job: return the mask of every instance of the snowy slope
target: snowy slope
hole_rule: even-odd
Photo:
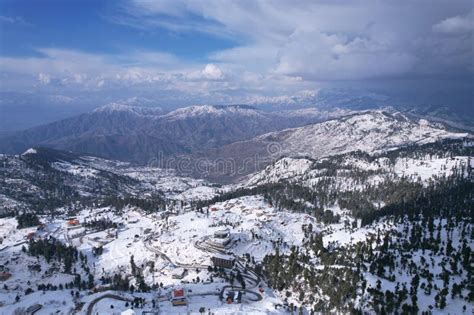
[[[195,174],[203,176],[212,181],[225,182],[230,182],[260,170],[282,157],[293,157],[316,159],[356,151],[371,153],[387,152],[402,147],[432,143],[444,139],[461,139],[470,135],[467,133],[451,131],[439,123],[432,123],[422,119],[412,119],[398,112],[390,113],[380,110],[366,111],[319,123],[268,133],[246,141],[241,141],[195,154],[191,158],[200,158],[202,164],[212,171],[206,174]],[[238,172],[223,171],[215,166],[215,160],[231,160]]]
[[[229,105],[225,106],[211,105],[194,105],[196,106],[191,106],[177,109],[163,116],[167,119],[187,119],[192,117],[201,116],[209,116],[217,117],[221,116],[238,115],[244,117],[263,117],[268,116],[263,112],[258,110],[252,107],[243,105]]]
[[[246,184],[247,185],[253,185],[265,183],[277,182],[281,180],[290,178],[297,177],[304,174],[310,170],[313,161],[307,159],[301,158],[283,158],[268,166],[262,171],[257,173],[250,177]]]
[[[97,108],[92,112],[97,113],[107,114],[116,113],[122,113],[153,117],[154,116],[160,116],[164,114],[164,110],[159,107],[145,107],[128,105],[120,103],[112,103]]]
[[[342,191],[353,189],[363,189],[367,184],[376,185],[384,182],[405,180],[421,183],[425,186],[432,182],[454,176],[465,178],[470,176],[470,170],[474,164],[474,157],[467,155],[452,155],[447,151],[443,153],[420,153],[389,158],[386,156],[403,155],[399,151],[395,150],[388,153],[381,153],[375,156],[349,153],[337,156],[312,160],[301,158],[283,158],[268,166],[263,170],[249,176],[241,181],[241,185],[247,187],[286,180],[304,185],[308,187],[312,187],[322,180],[331,180],[333,191]],[[329,167],[339,168],[335,174],[330,171]],[[365,178],[364,182],[358,179],[362,174]]]
[[[310,156],[314,158],[360,150],[367,152],[378,152],[412,144],[422,144],[448,138],[461,138],[466,137],[468,133],[457,133],[446,130],[441,124],[431,123],[423,119],[418,120],[412,120],[400,113],[390,114],[383,111],[370,111],[367,112],[321,123],[272,133],[258,137],[257,139],[264,142],[276,141],[280,144],[282,153],[293,156]]]
[[[109,160],[43,148],[29,148],[21,156],[9,155],[1,155],[0,160],[0,202],[1,212],[10,211],[16,209],[34,209],[43,205],[32,206],[49,198],[57,199],[58,205],[67,203],[70,198],[74,199],[80,196],[99,199],[105,196],[132,196],[147,198],[153,195],[165,195],[171,199],[187,200],[211,198],[215,195],[216,189],[203,180],[177,176],[173,170],[154,167],[136,167],[124,162]]]

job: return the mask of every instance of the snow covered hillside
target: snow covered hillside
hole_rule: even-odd
[[[412,145],[421,145],[435,142],[445,139],[463,139],[471,134],[455,131],[451,131],[441,124],[429,122],[423,119],[412,119],[402,113],[379,110],[361,112],[319,123],[268,133],[254,138],[250,140],[237,142],[191,156],[200,159],[200,166],[204,165],[209,172],[201,174],[196,170],[195,175],[204,177],[211,181],[226,182],[236,181],[242,177],[260,170],[267,165],[283,157],[314,159],[358,151],[374,154],[385,152]],[[223,170],[213,164],[217,160],[233,161],[235,172],[231,172],[227,169]]]
[[[279,159],[237,184],[222,186],[202,180],[177,176],[175,171],[150,166],[142,167],[127,163],[43,148],[32,148],[18,156],[0,155],[0,282],[0,313],[19,314],[36,310],[36,314],[67,313],[93,315],[133,311],[137,313],[156,312],[167,314],[193,313],[305,314],[338,312],[355,313],[472,313],[474,297],[472,289],[474,180],[472,170],[474,150],[471,140],[445,139],[369,153],[358,151],[317,158],[287,157]]]
[[[442,125],[437,123],[431,123],[423,119],[413,120],[400,113],[389,114],[383,111],[370,111],[321,123],[282,131],[260,136],[255,140],[264,142],[277,141],[282,149],[281,155],[302,156],[308,156],[314,158],[344,153],[352,151],[377,152],[389,150],[412,144],[424,144],[447,138],[461,138],[466,137],[468,133],[457,133],[449,131]]]
[[[361,190],[368,185],[376,185],[389,181],[399,181],[403,180],[420,183],[425,186],[438,180],[458,176],[464,178],[471,176],[471,169],[474,164],[474,158],[470,154],[470,147],[464,141],[456,140],[447,140],[431,144],[427,144],[414,150],[410,148],[395,149],[389,152],[381,152],[370,155],[362,152],[349,153],[318,159],[296,158],[282,158],[268,166],[263,170],[251,175],[241,183],[247,186],[269,183],[274,183],[284,180],[295,182],[308,187],[315,187],[321,182],[330,180],[334,191],[345,191],[349,189]]]
[[[160,116],[164,114],[164,110],[159,107],[145,107],[135,106],[119,103],[113,103],[106,105],[97,108],[92,112],[100,114],[110,114],[117,113],[132,114],[142,116],[147,116],[152,118]]]
[[[148,106],[135,106],[136,100],[132,99],[103,106],[91,112],[12,134],[7,137],[0,137],[0,153],[20,154],[31,147],[46,147],[77,152],[145,165],[159,156],[169,157],[217,147],[238,141],[246,140],[265,133],[322,121],[329,118],[339,117],[345,113],[352,112],[345,110],[323,111],[314,109],[274,112],[263,111],[247,105],[207,105],[186,107],[167,112],[144,101]]]
[[[124,162],[109,160],[43,148],[30,148],[20,156],[10,155],[0,155],[0,162],[0,204],[1,208],[0,213],[8,213],[18,211],[30,210],[44,211],[52,203],[55,207],[77,202],[94,201],[100,200],[105,197],[124,198],[132,197],[142,199],[156,199],[163,203],[165,198],[191,201],[195,199],[200,199],[214,196],[216,190],[211,184],[201,180],[177,176],[173,170],[154,167],[136,167]]]

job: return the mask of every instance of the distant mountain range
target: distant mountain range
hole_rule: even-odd
[[[19,154],[32,147],[46,147],[143,165],[176,168],[180,174],[206,178],[212,181],[228,182],[258,170],[281,156],[292,156],[316,158],[359,150],[367,152],[385,151],[411,144],[433,142],[441,139],[466,137],[468,133],[449,128],[443,123],[430,122],[414,114],[403,114],[392,109],[356,111],[348,109],[326,109],[306,108],[268,112],[246,105],[232,105],[224,106],[210,105],[185,107],[169,112],[157,107],[143,107],[113,103],[88,113],[19,132],[0,138],[0,153]]]
[[[92,112],[15,133],[0,139],[0,153],[20,153],[31,147],[42,146],[142,164],[158,157],[172,157],[177,155],[215,148],[238,141],[247,140],[264,133],[317,122],[350,113],[350,110],[326,111],[319,111],[315,109],[305,109],[289,111],[269,112],[259,110],[250,106],[240,105],[218,106],[193,106],[179,109],[167,113],[159,108],[122,105],[114,103],[97,109]]]

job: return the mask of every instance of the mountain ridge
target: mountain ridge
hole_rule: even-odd
[[[206,179],[217,180],[228,177],[231,181],[261,169],[273,161],[282,157],[307,157],[315,159],[327,156],[345,153],[353,151],[361,151],[372,153],[394,149],[413,144],[424,144],[448,138],[463,138],[469,136],[469,132],[461,133],[452,131],[441,123],[433,123],[423,119],[414,119],[398,112],[391,113],[381,110],[361,112],[322,122],[263,134],[249,140],[241,141],[203,152],[192,157],[197,160],[201,159],[209,172],[204,174]],[[229,169],[224,171],[216,169],[216,159],[232,162],[232,176],[229,176]]]
[[[323,120],[332,115],[330,112],[311,111],[301,112],[266,112],[247,105],[214,105],[192,106],[167,112],[151,107],[143,107],[116,103],[112,103],[91,112],[15,133],[0,139],[0,153],[20,153],[32,146],[43,146],[101,156],[113,159],[119,159],[144,165],[151,159],[156,158],[159,152],[169,157],[198,150],[214,148],[237,141],[249,139],[267,132],[306,124]],[[343,115],[346,111],[338,111],[334,115]]]

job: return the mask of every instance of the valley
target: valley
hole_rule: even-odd
[[[0,315],[465,315],[474,314],[474,15],[472,0],[440,1],[373,1],[107,0],[2,0],[0,8]]]
[[[180,176],[179,170],[145,166],[40,147],[28,149],[20,155],[1,155],[1,262],[3,288],[0,295],[0,309],[7,313],[18,313],[40,304],[39,315],[62,310],[69,313],[106,314],[130,310],[159,314],[200,313],[228,314],[238,312],[257,314],[349,312],[416,312],[469,314],[472,310],[472,281],[473,211],[472,141],[466,133],[452,133],[421,122],[422,132],[400,137],[393,133],[378,144],[367,147],[363,141],[351,140],[357,150],[346,152],[335,147],[322,156],[309,150],[303,157],[297,149],[291,157],[276,157],[260,170],[249,175],[243,174],[232,184],[220,184],[204,179]],[[350,130],[363,130],[367,120],[357,119]],[[325,129],[324,124],[310,128]]]

